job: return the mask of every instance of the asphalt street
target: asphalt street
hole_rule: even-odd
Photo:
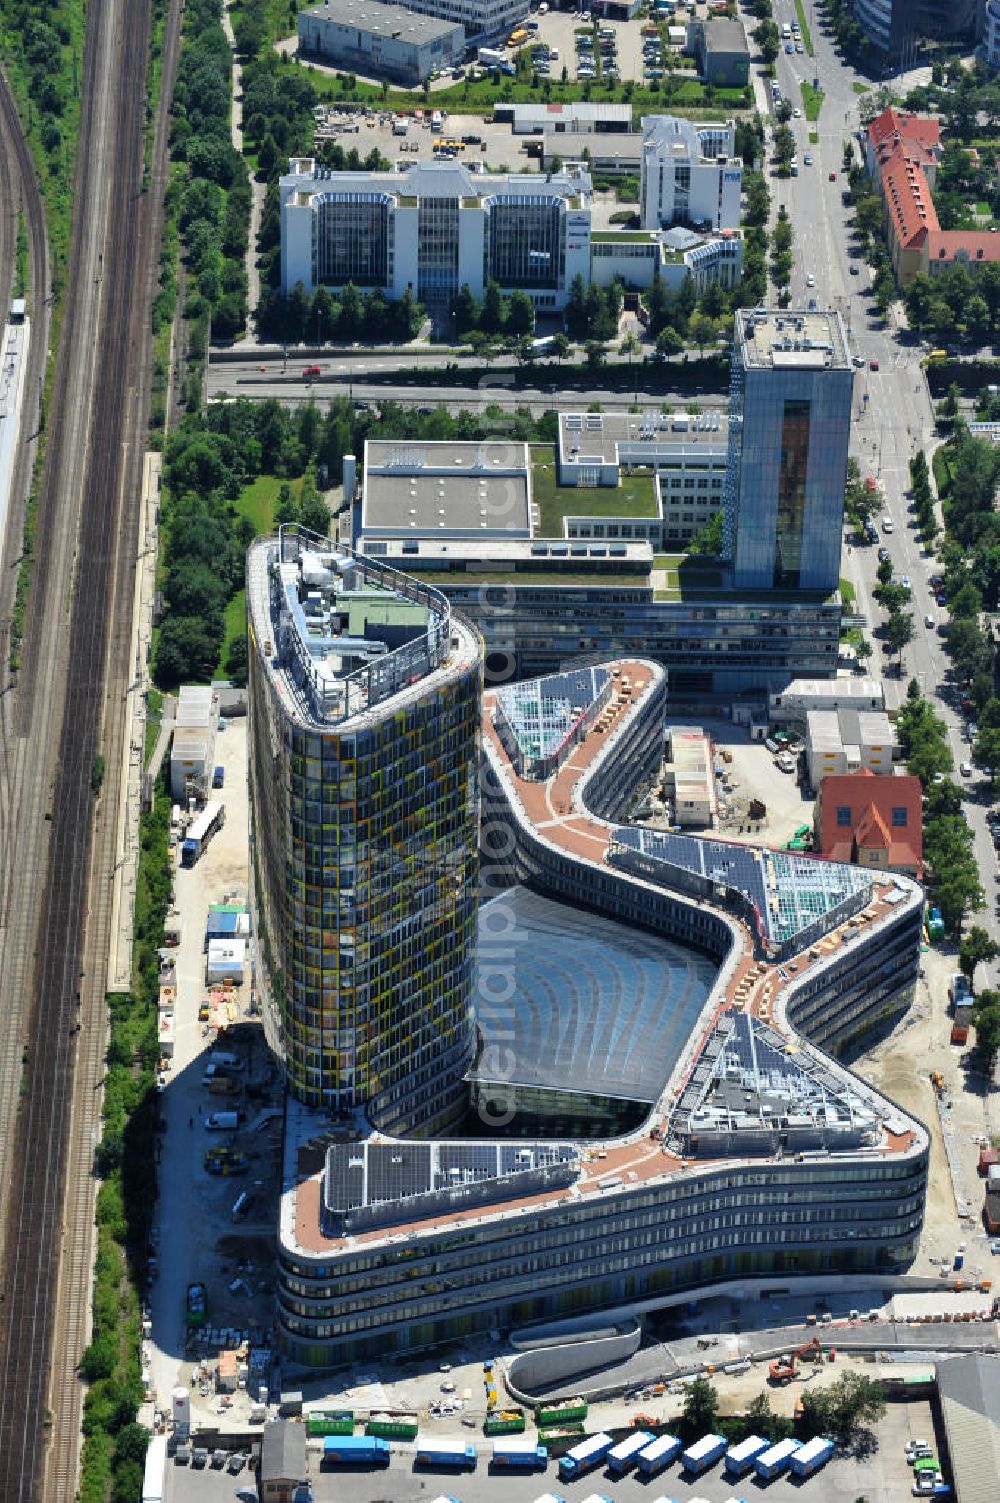
[[[928,582],[939,566],[921,543],[908,498],[910,456],[921,446],[929,458],[939,439],[921,364],[924,348],[908,341],[891,312],[888,325],[874,315],[869,270],[857,254],[852,256],[851,210],[841,203],[843,146],[860,127],[859,96],[853,87],[857,76],[836,57],[831,40],[808,10],[815,55],[779,53],[777,68],[782,95],[803,113],[791,122],[798,146],[799,177],[768,180],[774,201],[787,206],[795,231],[792,306],[805,306],[810,298],[839,309],[850,333],[853,350],[866,362],[855,378],[855,421],[851,447],[864,476],[872,475],[885,491],[883,513],[892,522],[892,534],[880,531],[880,543],[888,548],[897,580],[905,575],[911,581],[915,639],[903,654],[898,699],[910,678],[915,678],[947,724],[956,774],[969,796],[966,807],[988,904],[974,919],[1000,939],[1000,919],[994,912],[994,881],[998,866],[985,818],[990,802],[985,782],[977,772],[967,780],[958,775],[959,765],[971,757],[962,719],[938,694],[949,667],[941,631],[948,613],[937,605]],[[884,617],[872,594],[878,562],[876,545],[854,546],[847,535],[842,571],[855,587],[858,612],[876,629]],[[805,120],[800,83],[817,78],[825,96],[817,122]],[[895,670],[895,660],[884,653],[882,636],[871,636],[876,655],[869,661],[876,677]],[[774,9],[778,26],[795,18],[794,0],[779,0]],[[813,165],[804,166],[805,152],[812,154]],[[809,143],[809,131],[817,132],[818,141]],[[811,273],[816,286],[806,285]]]

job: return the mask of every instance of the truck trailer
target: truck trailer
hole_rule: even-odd
[[[759,1455],[754,1462],[754,1468],[757,1476],[763,1480],[769,1480],[784,1472],[789,1466],[792,1456],[802,1444],[794,1438],[788,1438],[777,1443]]]
[[[724,1469],[728,1476],[741,1476],[753,1469],[756,1458],[769,1448],[770,1442],[762,1437],[751,1435],[729,1450],[725,1458]]]
[[[583,1474],[597,1465],[610,1451],[614,1445],[614,1439],[603,1431],[587,1438],[564,1454],[559,1462],[559,1475],[565,1481]]]
[[[617,1443],[607,1455],[607,1465],[617,1475],[622,1475],[636,1465],[639,1455],[654,1439],[653,1435],[646,1431],[639,1430]]]
[[[461,1439],[435,1438],[425,1442],[418,1442],[415,1460],[417,1465],[426,1466],[443,1466],[472,1469],[476,1467],[477,1455],[476,1446]]]
[[[152,1436],[146,1453],[142,1491],[142,1503],[162,1503],[165,1473],[167,1462],[167,1436]]]
[[[790,1459],[790,1469],[793,1475],[800,1477],[808,1477],[821,1468],[829,1460],[835,1449],[833,1439],[814,1437],[793,1453]]]
[[[492,1463],[497,1468],[543,1469],[547,1466],[548,1458],[547,1447],[536,1444],[532,1438],[511,1436],[497,1439],[493,1442]]]
[[[379,1437],[359,1435],[326,1435],[323,1444],[323,1460],[326,1465],[388,1465],[391,1457],[391,1447],[388,1441]]]
[[[726,1453],[727,1443],[724,1437],[710,1432],[680,1454],[683,1469],[691,1474],[697,1475],[706,1470]]]
[[[667,1434],[658,1437],[649,1443],[640,1453],[638,1459],[638,1469],[641,1475],[651,1477],[656,1475],[675,1459],[681,1449],[681,1442],[678,1437]]]

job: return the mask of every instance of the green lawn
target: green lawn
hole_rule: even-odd
[[[805,118],[809,121],[817,121],[825,95],[823,89],[815,89],[809,82],[803,81],[801,87]]]
[[[385,97],[380,86],[357,81],[352,91],[346,94],[340,77],[310,72],[319,99],[327,101],[347,100],[355,103],[370,104],[398,112],[422,108],[436,108],[464,114],[492,114],[495,105],[512,102],[563,103],[590,99],[596,102],[630,102],[635,113],[673,112],[676,106],[704,111],[708,119],[717,117],[719,108],[748,109],[752,106],[752,92],[739,88],[715,88],[710,108],[706,102],[704,85],[695,78],[677,76],[665,91],[625,80],[614,87],[599,82],[550,79],[533,88],[529,79],[503,78],[497,87],[490,76],[462,80],[447,88],[432,91],[426,101],[421,90],[390,89]]]
[[[859,95],[863,95],[868,92],[870,86],[855,80],[852,86],[854,92]]]
[[[162,692],[151,685],[146,694],[146,713],[144,745],[143,767],[147,767],[160,731],[164,696]]]
[[[803,5],[803,0],[795,0],[795,5],[805,52],[811,58],[814,54],[814,49]]]
[[[849,610],[853,609],[855,598],[855,590],[853,584],[846,577],[841,577],[839,581],[839,590],[844,607]]]
[[[648,588],[649,578],[647,573],[615,574],[595,572],[577,572],[555,569],[550,564],[544,567],[519,571],[484,570],[468,571],[457,568],[447,570],[414,568],[407,565],[406,573],[422,580],[425,584],[441,588],[445,586],[465,586],[514,585],[526,588],[555,585],[570,586],[588,586],[603,589]]]
[[[975,211],[978,216],[985,217],[992,217],[992,210],[990,204],[983,200],[979,200],[975,206]]]
[[[224,618],[224,630],[219,663],[214,677],[222,679],[227,677],[227,670],[226,666],[230,647],[233,642],[246,635],[247,626],[245,589],[241,589],[227,602]]]
[[[275,476],[260,476],[244,488],[234,504],[239,515],[246,517],[251,521],[257,535],[266,535],[273,530],[275,508],[279,491],[284,482]],[[290,482],[294,492],[300,485],[301,480]]]
[[[543,538],[559,538],[563,536],[563,518],[568,515],[591,515],[611,517],[655,517],[657,513],[654,481],[650,472],[623,475],[618,487],[560,487],[557,482],[557,462],[554,449],[544,446],[532,446],[532,495],[540,513],[540,522],[537,535]]]

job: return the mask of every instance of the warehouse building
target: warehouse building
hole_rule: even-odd
[[[371,77],[382,78],[410,87],[417,86],[434,72],[451,66],[465,58],[466,38],[462,25],[429,15],[420,15],[401,5],[383,4],[376,0],[331,0],[298,14],[299,53],[316,58]]]
[[[695,56],[700,80],[717,87],[745,87],[749,79],[749,49],[745,30],[741,20],[722,18],[692,21],[688,31],[688,50]]]
[[[771,695],[769,701],[769,720],[775,725],[788,725],[802,730],[805,726],[807,714],[811,711],[849,709],[860,711],[879,711],[885,708],[884,686],[877,680],[852,676],[830,680],[814,680],[796,679],[780,692]]]

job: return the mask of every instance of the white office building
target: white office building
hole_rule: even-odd
[[[300,281],[308,292],[320,284],[336,288],[351,282],[362,290],[379,289],[396,301],[409,289],[422,303],[448,305],[465,283],[479,297],[492,279],[507,293],[519,288],[527,292],[538,310],[555,312],[564,308],[575,275],[590,276],[591,182],[586,171],[567,171],[544,178],[537,174],[477,174],[459,162],[421,162],[402,172],[332,172],[307,158],[293,159],[280,184],[282,289],[286,296]]]
[[[647,229],[658,229],[677,223],[708,226],[715,229],[736,229],[740,222],[742,164],[735,154],[735,125],[731,122],[705,123],[664,115],[643,117],[640,202],[641,225]]]

